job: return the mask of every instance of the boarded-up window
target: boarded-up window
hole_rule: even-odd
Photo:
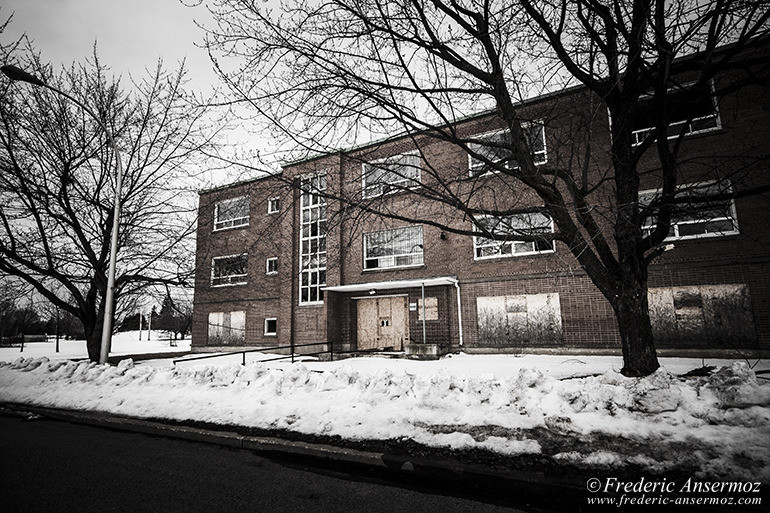
[[[650,288],[648,294],[650,314],[655,342],[662,345],[677,346],[705,346],[710,345],[722,347],[745,346],[757,342],[755,332],[748,287],[742,284],[729,284],[662,288]]]
[[[551,294],[538,294],[507,296],[481,297],[477,298],[477,306],[479,337],[479,345],[499,346],[546,345],[561,343],[562,339],[562,327],[559,296],[556,292]]]
[[[208,322],[208,341],[209,345],[233,344],[234,345],[243,343],[245,338],[245,311],[234,311],[232,312],[213,312],[209,313]]]
[[[425,300],[425,309],[424,309],[426,321],[433,321],[438,320],[438,301],[436,297],[426,297]],[[422,298],[418,298],[418,320],[421,321],[423,320],[423,305]]]

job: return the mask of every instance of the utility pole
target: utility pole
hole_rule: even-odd
[[[56,312],[56,347],[55,352],[57,353],[59,352],[60,332],[60,311],[58,306],[57,305]]]

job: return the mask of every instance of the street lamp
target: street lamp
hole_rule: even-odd
[[[87,106],[71,95],[49,84],[29,73],[13,65],[5,65],[0,67],[0,71],[13,81],[25,82],[48,89],[68,99],[80,107],[94,119],[105,133],[115,154],[117,166],[116,181],[116,192],[114,204],[114,215],[111,236],[110,256],[105,310],[99,363],[106,363],[110,354],[114,304],[114,297],[117,251],[119,222],[121,206],[120,199],[123,175],[122,163],[118,149],[111,132],[98,116]]]

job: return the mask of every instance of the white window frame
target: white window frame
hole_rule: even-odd
[[[244,195],[238,197],[222,200],[215,203],[214,210],[214,227],[213,231],[220,231],[248,226],[250,221],[249,210],[250,212],[250,201],[249,196]],[[246,216],[235,218],[225,221],[218,221],[220,206],[224,204],[233,203],[246,199],[247,205],[247,212]]]
[[[708,115],[695,118],[689,121],[685,120],[676,121],[669,123],[668,128],[675,126],[680,126],[688,122],[688,130],[685,132],[684,137],[704,133],[721,130],[722,128],[720,111],[716,100],[714,82],[712,78],[708,85],[711,92],[710,98],[713,108],[713,114]],[[649,132],[656,127],[647,127],[632,131],[632,147],[638,146],[644,142]],[[698,121],[705,119],[715,117],[715,126],[713,127],[696,130],[692,130],[692,124]],[[654,95],[648,94],[640,96],[640,100],[647,101],[652,101]],[[680,133],[667,136],[667,140],[679,138]],[[696,82],[690,82],[681,87],[686,88],[693,85]],[[667,92],[678,92],[677,88],[671,87]]]
[[[425,265],[424,260],[424,230],[423,225],[409,225],[388,229],[364,233],[363,238],[363,257],[362,268],[364,272],[420,267]],[[419,227],[420,231],[420,236],[421,242],[415,246],[420,245],[419,262],[401,265],[383,266],[377,265],[379,267],[367,268],[366,261],[377,258],[378,262],[382,259],[393,259],[395,262],[398,257],[412,257],[419,254],[416,252],[391,255],[380,257],[367,257],[369,248],[368,237],[370,235],[396,231],[415,227]]]
[[[543,146],[543,150],[535,152],[534,156],[537,159],[538,154],[542,154],[542,160],[537,160],[533,163],[537,166],[543,165],[548,162],[548,157],[547,144],[545,134],[545,125],[544,120],[537,120],[530,122],[522,123],[522,129],[527,130],[533,125],[537,125],[541,127],[541,135]],[[475,172],[487,165],[474,157],[468,152],[468,167],[470,176],[482,176],[501,172],[498,170],[489,170],[482,173]],[[505,133],[510,131],[507,129],[498,129],[474,136],[475,139],[482,140],[486,138],[490,138],[496,135]],[[510,169],[519,169],[518,165]],[[471,144],[479,144],[477,143],[468,143]]]
[[[362,171],[361,175],[362,187],[362,198],[367,199],[385,196],[401,192],[405,189],[413,189],[420,186],[421,182],[421,173],[420,156],[418,150],[406,152],[375,160],[369,163],[362,163]],[[367,187],[366,179],[368,172],[368,168],[380,166],[384,167],[389,162],[402,157],[413,157],[416,162],[413,166],[417,173],[415,178],[411,178],[401,177],[397,180],[392,182],[379,182],[376,187],[372,186]],[[389,185],[397,185],[399,188],[387,191],[382,191],[375,193],[368,193],[370,189],[378,188],[381,189]]]
[[[511,240],[492,240],[480,235],[478,236],[473,236],[473,253],[475,261],[505,258],[512,258],[555,253],[555,240],[551,241],[551,249],[547,250],[538,250],[522,252],[514,252],[514,245],[518,243],[533,243],[529,241]],[[511,246],[511,253],[489,255],[485,256],[478,256],[478,249],[486,247],[500,247],[507,244]],[[553,235],[555,226],[551,216],[541,212],[525,212],[520,215],[538,213],[550,218],[550,231]],[[485,216],[480,219],[486,219],[495,218],[495,216]],[[514,214],[506,217],[513,217],[520,214]]]
[[[248,253],[239,253],[237,254],[225,255],[212,258],[211,271],[211,287],[216,287],[237,286],[247,284],[248,268]],[[228,258],[238,257],[245,255],[246,257],[246,273],[242,274],[228,275],[228,283],[215,284],[214,281],[216,277],[215,276],[216,261]],[[242,281],[234,281],[234,279],[242,279]]]
[[[275,197],[267,199],[267,213],[272,214],[279,213],[280,209],[280,197]]]
[[[674,230],[674,235],[667,236],[663,241],[679,241],[683,240],[707,238],[731,236],[740,234],[738,223],[737,212],[735,204],[735,199],[728,199],[730,203],[730,217],[718,217],[706,220],[702,219],[688,220],[677,222],[672,219],[670,229]],[[679,235],[679,225],[695,224],[715,221],[730,221],[734,230],[719,232],[710,232],[697,234],[683,235]],[[716,181],[706,181],[683,184],[677,187],[678,189],[689,190],[708,187],[717,183]],[[639,192],[639,196],[650,194],[658,194],[663,190],[661,188],[644,190]],[[657,226],[653,223],[644,223],[642,227],[642,231],[648,234]],[[732,184],[728,184],[724,192],[733,192]]]
[[[324,303],[323,294],[323,288],[326,284],[327,258],[327,250],[321,251],[321,244],[326,248],[327,232],[321,233],[321,224],[326,225],[326,210],[327,202],[323,194],[307,193],[300,191],[299,224],[299,264],[298,286],[299,290],[298,305],[305,306],[321,305]],[[305,181],[319,179],[319,189],[323,191],[328,187],[327,172],[304,175],[300,180]],[[304,232],[305,225],[312,226],[314,222],[320,223],[317,235],[310,234],[306,236]],[[318,209],[319,215],[316,221],[312,219],[314,209]],[[303,300],[303,289],[308,290],[308,301]],[[309,212],[310,222],[304,222],[305,211]],[[316,291],[317,300],[310,300],[312,290]],[[316,245],[316,252],[311,254],[310,249],[314,241]],[[320,180],[323,179],[323,188],[320,188]],[[322,218],[320,212],[324,213]]]
[[[277,318],[273,317],[269,317],[271,318],[265,318],[264,321],[264,336],[277,336]],[[268,331],[268,322],[270,321],[274,321],[276,325],[275,327],[275,331],[271,332]]]
[[[278,274],[278,257],[271,257],[266,259],[266,275],[274,275]],[[275,270],[271,271],[270,268],[270,264],[271,262],[275,262]]]

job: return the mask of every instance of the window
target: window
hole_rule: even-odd
[[[244,342],[245,336],[245,311],[233,311],[231,312],[210,312],[208,316],[208,342],[210,345],[233,344],[239,344]]]
[[[757,342],[754,318],[749,288],[746,284],[716,284],[708,285],[648,288],[648,300],[653,336],[656,345],[680,348],[685,347],[724,347],[726,341],[735,347],[749,347]]]
[[[247,254],[245,254],[217,257],[212,260],[212,286],[219,286],[245,284],[247,280]]]
[[[477,138],[485,143],[468,143],[469,148],[475,155],[469,152],[469,167],[471,175],[481,175],[493,171],[490,165],[484,160],[496,163],[502,163],[508,168],[515,168],[519,165],[514,160],[510,147],[512,142],[510,133],[507,129],[482,135]],[[547,160],[544,126],[541,122],[533,122],[522,125],[529,142],[535,164],[544,164]]]
[[[665,108],[669,118],[668,135],[669,139],[678,137],[683,131],[686,135],[714,130],[721,127],[719,116],[713,91],[713,83],[709,83],[694,91],[688,86],[684,86],[680,89],[668,91],[665,101]],[[653,106],[654,97],[648,96],[640,99],[638,113],[632,127],[633,145],[639,145],[653,133],[658,113]]]
[[[270,275],[273,274],[277,274],[278,270],[278,258],[276,257],[272,257],[274,258],[270,258],[266,259],[266,274]]]
[[[425,321],[433,321],[438,320],[438,302],[436,297],[426,297],[424,310],[425,316]],[[418,298],[418,321],[423,321],[423,303],[422,298]]]
[[[218,202],[215,206],[214,211],[214,230],[220,230],[242,226],[249,224],[249,197],[243,196]]]
[[[304,178],[301,184],[302,193],[300,200],[300,299],[300,304],[308,304],[319,303],[324,300],[324,293],[323,289],[326,285],[326,267],[327,263],[326,246],[326,199],[323,194],[327,186],[325,174]]]
[[[277,198],[272,198],[268,199],[267,213],[270,214],[274,213],[278,213],[280,209],[280,198],[275,197]]]
[[[410,153],[390,157],[370,163],[362,163],[363,198],[371,198],[387,194],[418,185],[420,181],[420,156],[416,153]]]
[[[423,233],[422,226],[411,226],[407,227],[364,234],[364,270],[398,267],[414,266],[423,264]]]
[[[666,240],[719,236],[739,233],[733,199],[723,197],[732,194],[732,189],[729,185],[712,183],[710,184],[691,184],[680,186],[679,190],[675,195],[675,204],[673,208],[670,231]],[[659,199],[660,190],[640,192],[639,197],[640,208],[648,208],[653,205],[649,216],[645,220],[642,228],[647,236],[653,231],[656,225],[655,211],[660,207],[653,203]],[[715,196],[722,196],[712,200],[706,199]]]
[[[486,228],[492,234],[504,236],[504,240],[489,239],[482,236],[474,236],[474,251],[475,259],[496,258],[554,252],[554,241],[545,239],[525,242],[516,239],[522,235],[535,236],[539,234],[553,234],[553,224],[551,218],[546,213],[532,212],[512,215],[502,218],[488,216],[479,220],[480,224]]]
[[[277,336],[277,318],[266,318],[264,324],[264,336]]]
[[[554,346],[563,343],[563,333],[559,293],[541,293],[524,295],[479,297],[476,301],[477,311],[478,341],[479,346],[496,347]]]

